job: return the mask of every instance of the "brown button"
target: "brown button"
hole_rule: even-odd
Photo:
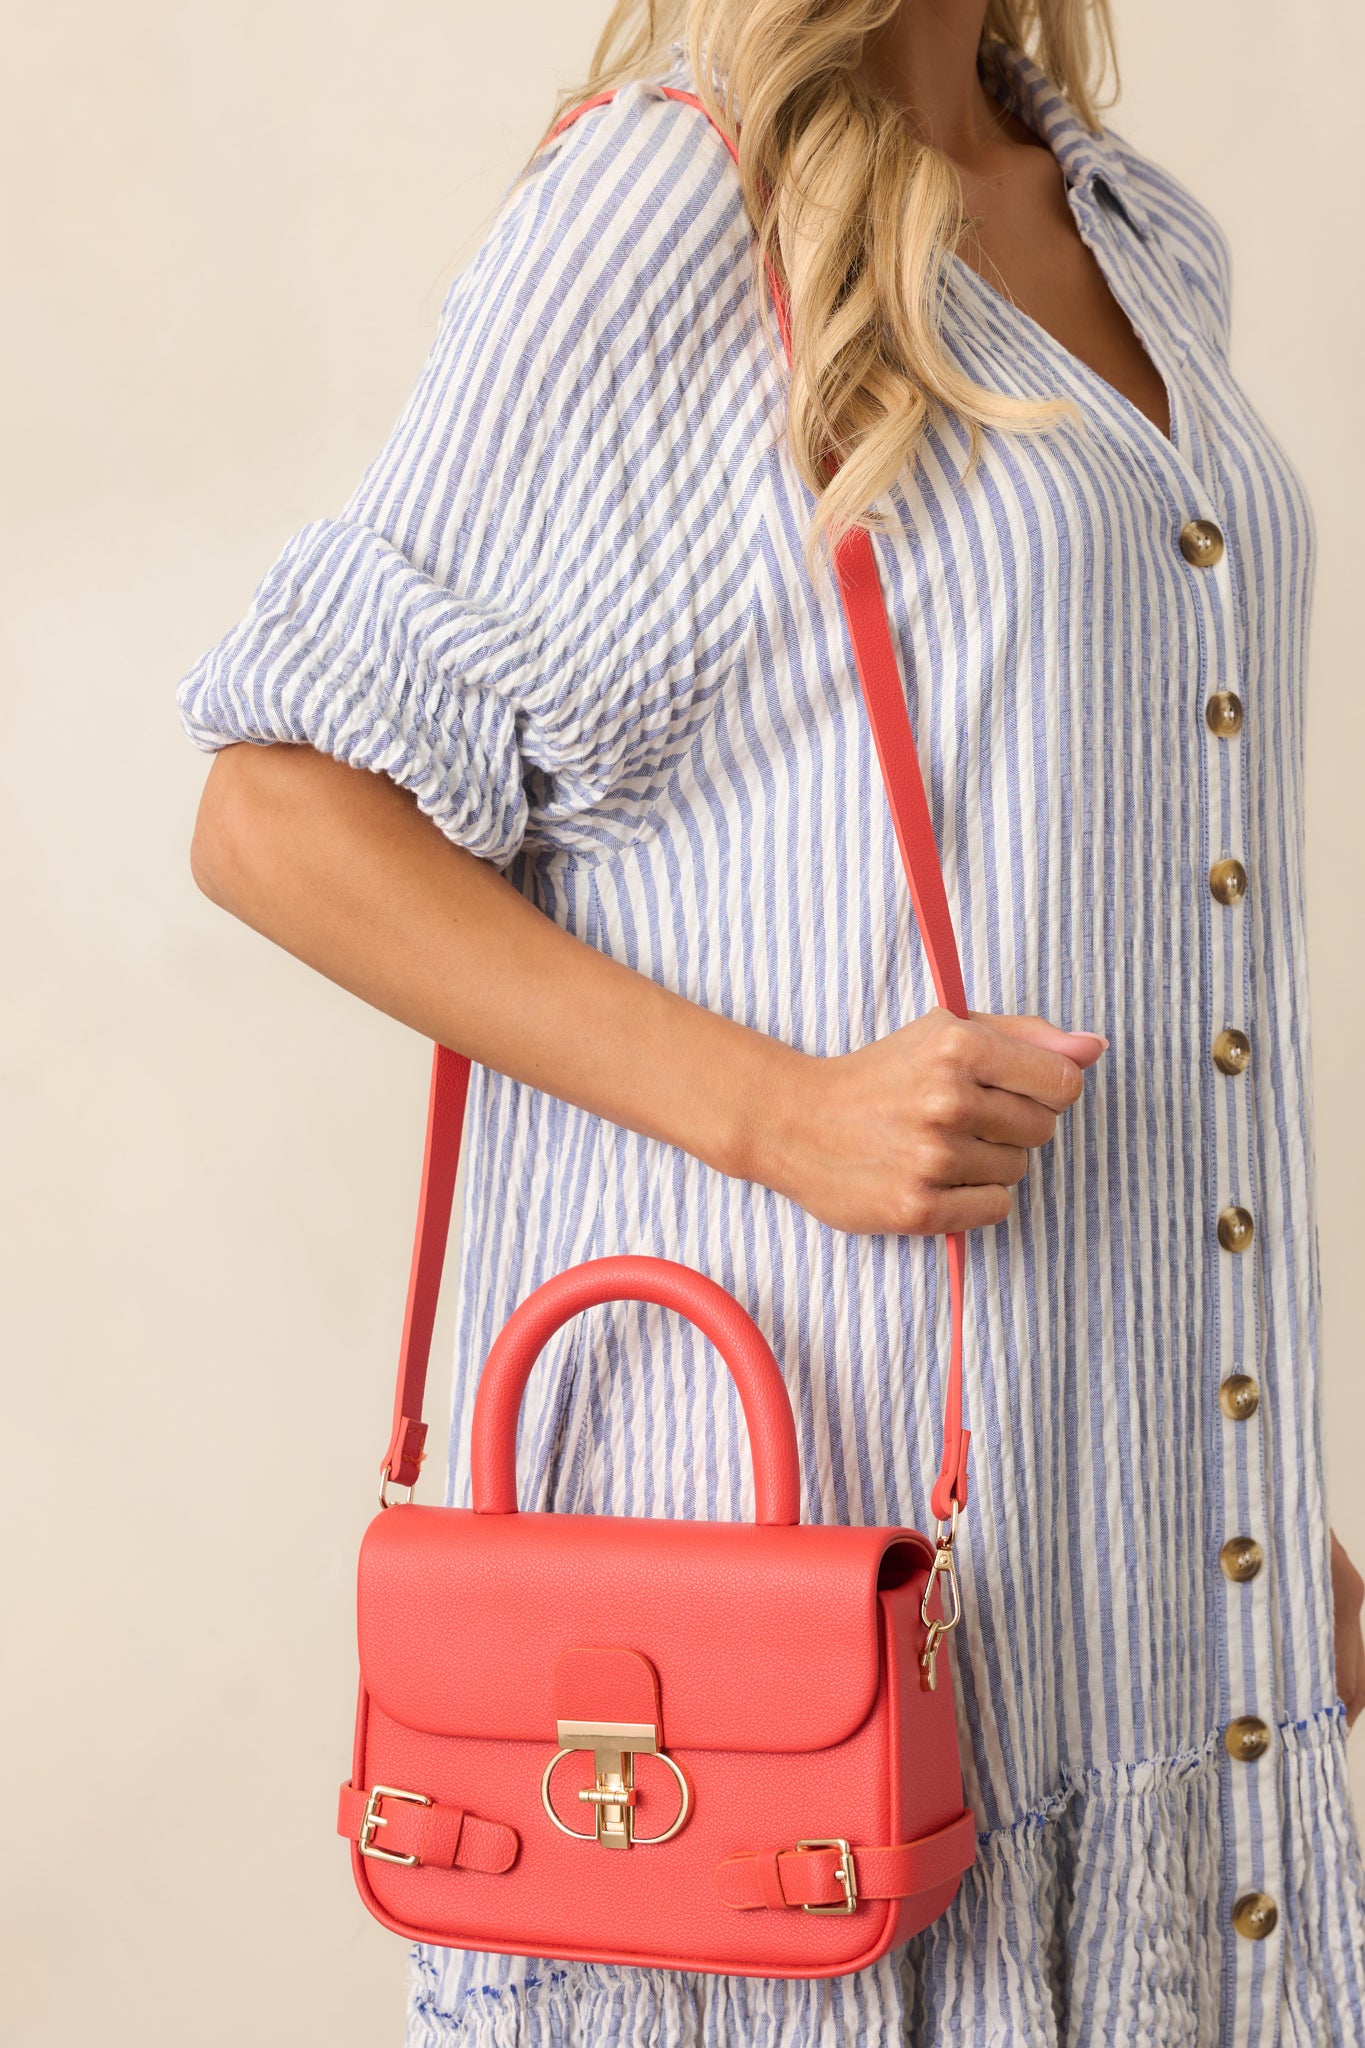
[[[1209,872],[1209,885],[1216,900],[1225,905],[1234,905],[1240,902],[1246,894],[1247,884],[1247,873],[1241,862],[1235,858],[1227,857],[1214,862]]]
[[[1179,543],[1182,554],[1191,565],[1201,568],[1211,568],[1222,559],[1224,552],[1224,541],[1221,531],[1212,521],[1196,519],[1186,523],[1180,531]]]
[[[1220,1406],[1225,1416],[1237,1422],[1245,1421],[1255,1414],[1259,1404],[1259,1389],[1256,1381],[1252,1376],[1238,1373],[1228,1376],[1221,1384],[1219,1391]]]
[[[1243,720],[1243,705],[1239,696],[1231,692],[1217,692],[1210,696],[1205,707],[1206,722],[1211,732],[1219,738],[1229,738],[1240,730]]]
[[[1246,1034],[1234,1027],[1225,1027],[1215,1037],[1212,1048],[1212,1057],[1219,1070],[1226,1075],[1239,1076],[1250,1062],[1250,1042]]]
[[[1254,1221],[1250,1212],[1243,1207],[1235,1205],[1221,1211],[1217,1220],[1217,1234],[1220,1245],[1229,1252],[1242,1253],[1250,1246],[1254,1232]]]
[[[1270,1731],[1266,1723],[1257,1716],[1247,1715],[1232,1720],[1225,1729],[1224,1742],[1228,1754],[1236,1761],[1248,1763],[1261,1757],[1269,1746]]]
[[[1239,1935],[1250,1940],[1262,1940],[1272,1933],[1277,1923],[1278,1915],[1275,1903],[1265,1893],[1254,1891],[1241,1895],[1232,1908],[1232,1924]]]
[[[1237,1536],[1224,1543],[1219,1554],[1220,1565],[1226,1577],[1236,1583],[1246,1583],[1258,1576],[1263,1564],[1263,1552],[1257,1540],[1248,1536]]]

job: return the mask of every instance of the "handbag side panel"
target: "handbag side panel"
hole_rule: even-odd
[[[880,1593],[890,1697],[887,1709],[900,1735],[892,1749],[893,1801],[897,1816],[897,1841],[914,1841],[948,1825],[963,1811],[963,1793],[950,1647],[946,1644],[939,1652],[937,1686],[929,1692],[921,1681],[920,1658],[926,1636],[920,1610],[924,1587],[924,1574],[917,1574],[910,1587]],[[940,1885],[902,1900],[890,1946],[906,1941],[948,1910],[960,1886],[960,1875]]]

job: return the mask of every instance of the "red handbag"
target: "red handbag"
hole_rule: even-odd
[[[714,1281],[671,1260],[626,1255],[582,1263],[537,1287],[511,1315],[484,1363],[472,1421],[472,1508],[419,1507],[410,1499],[423,1454],[425,1377],[455,1181],[470,1063],[438,1047],[393,1425],[376,1515],[362,1540],[358,1589],[360,1685],[352,1774],[341,1790],[337,1830],[350,1841],[356,1884],[373,1915],[406,1938],[471,1950],[741,1975],[814,1979],[862,1969],[945,1911],[975,1855],[975,1819],[964,1806],[951,1679],[941,1646],[961,1615],[953,1547],[967,1486],[961,1387],[964,1238],[948,1236],[952,1328],[942,1462],[931,1498],[936,1539],[908,1529],[801,1525],[798,1445],[789,1396],[773,1353],[751,1316]],[[688,1317],[720,1352],[737,1384],[750,1436],[757,1508],[753,1525],[517,1511],[514,1448],[522,1390],[546,1340],[577,1312],[613,1300],[650,1302]],[[957,948],[870,536],[855,528],[836,550],[836,573],[914,905],[942,1007],[967,1015]],[[791,356],[785,300],[770,271],[780,329]]]

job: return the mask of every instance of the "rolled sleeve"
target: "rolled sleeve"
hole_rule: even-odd
[[[749,607],[742,578],[717,584],[718,535],[743,522],[743,541],[728,544],[748,562],[759,544],[747,483],[766,447],[770,391],[762,376],[738,381],[732,367],[753,318],[751,236],[730,158],[707,122],[640,81],[566,131],[507,194],[474,258],[449,289],[427,359],[395,426],[336,518],[317,518],[288,539],[239,620],[180,681],[177,701],[188,737],[209,752],[233,742],[300,743],[395,780],[450,839],[502,867],[522,850],[577,853],[634,828],[647,791],[690,738],[744,638]]]
[[[212,752],[234,741],[304,743],[358,768],[385,774],[411,794],[447,837],[501,866],[517,852],[526,830],[525,763],[518,739],[517,703],[532,657],[522,625],[494,606],[434,581],[383,537],[365,526],[322,518],[294,534],[262,581],[244,618],[185,676],[178,693],[182,722],[194,743]]]

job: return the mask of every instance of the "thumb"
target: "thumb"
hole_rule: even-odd
[[[1013,1038],[1065,1056],[1082,1068],[1089,1068],[1097,1062],[1109,1045],[1108,1038],[1095,1032],[1066,1030],[1037,1015],[1010,1015],[968,1011],[969,1017]]]

